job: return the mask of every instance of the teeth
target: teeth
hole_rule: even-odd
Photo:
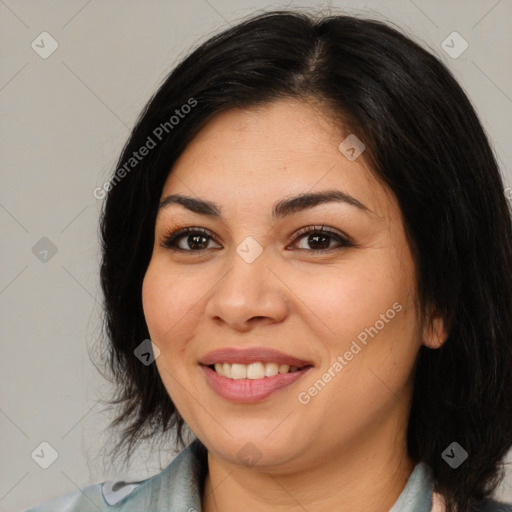
[[[252,379],[260,379],[264,377],[265,375],[265,367],[263,363],[257,362],[255,363],[251,363],[251,364],[247,366],[247,378]]]
[[[227,377],[230,378],[232,378],[232,373],[231,364],[227,363],[224,363],[222,366],[222,374]]]
[[[250,379],[254,380],[261,379],[265,377],[272,377],[279,374],[293,373],[298,371],[301,369],[296,366],[291,366],[284,364],[280,364],[273,362],[268,363],[256,362],[248,365],[236,363],[216,363],[214,366],[217,373],[222,376],[233,379]]]
[[[234,363],[236,364],[232,364],[231,373],[232,371],[232,378],[234,379],[238,379],[247,378],[247,366],[243,364],[238,364]]]
[[[278,374],[279,366],[277,363],[266,363],[265,366],[265,377],[270,377],[274,376]]]
[[[289,365],[283,364],[282,363],[279,367],[279,373],[281,374],[288,373],[289,367],[290,369]]]

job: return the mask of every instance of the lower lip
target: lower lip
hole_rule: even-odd
[[[306,374],[313,367],[309,366],[295,372],[266,377],[259,379],[232,379],[222,376],[207,366],[200,365],[211,388],[219,395],[224,398],[233,402],[244,403],[251,403],[263,400],[275,392],[288,386],[294,383]]]

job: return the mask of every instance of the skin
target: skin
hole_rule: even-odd
[[[209,470],[203,491],[203,511],[286,510],[388,511],[401,493],[414,466],[406,451],[406,431],[412,388],[413,368],[421,343],[437,349],[446,338],[441,319],[432,314],[432,324],[424,323],[415,310],[416,284],[414,263],[405,237],[401,214],[393,195],[372,175],[362,156],[351,162],[337,148],[345,136],[319,107],[295,100],[280,100],[257,109],[228,111],[214,116],[186,148],[167,177],[161,198],[177,193],[214,202],[222,207],[222,219],[210,218],[175,204],[160,209],[156,220],[154,250],[143,284],[144,312],[152,341],[161,351],[156,363],[162,381],[185,421],[208,449]],[[271,347],[314,363],[314,369],[293,384],[254,404],[237,404],[218,396],[209,386],[197,361],[213,349],[232,347]],[[308,390],[350,347],[364,329],[374,325],[396,302],[403,307],[308,404],[299,403],[297,394]],[[366,205],[369,214],[344,202],[329,202],[274,221],[271,216],[273,203],[299,193],[341,190]],[[185,226],[205,228],[212,237],[207,239],[199,252],[184,234],[179,245],[190,252],[174,252],[160,243],[173,229]],[[308,234],[294,235],[300,228],[319,225],[346,234],[357,246],[342,247],[334,237],[324,240],[332,249],[323,252],[313,250],[321,246],[308,242]],[[253,263],[247,263],[235,250],[248,235],[254,238],[264,250]],[[258,462],[253,465],[243,463],[236,453],[250,441]]]

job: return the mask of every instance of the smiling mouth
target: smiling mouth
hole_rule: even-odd
[[[248,364],[234,363],[216,363],[208,365],[203,364],[199,365],[210,388],[218,395],[224,399],[234,403],[243,403],[248,404],[267,399],[276,392],[283,391],[301,379],[313,369],[313,364],[300,367],[281,363],[256,361]],[[231,372],[231,377],[223,373]]]
[[[269,347],[241,347],[231,346],[212,351],[200,358],[198,362],[208,386],[220,397],[234,403],[254,403],[268,398],[275,393],[284,391],[313,370],[314,365],[313,361],[297,357]]]
[[[274,362],[254,362],[249,364],[233,363],[229,363],[225,362],[208,365],[210,369],[216,372],[219,376],[234,380],[245,379],[258,380],[273,377],[280,374],[294,373],[310,367],[312,365],[298,366],[292,366],[285,364],[281,364]]]

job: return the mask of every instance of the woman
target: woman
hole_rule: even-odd
[[[98,484],[35,507],[34,511],[122,510],[127,511],[335,510],[340,511],[510,511],[512,507],[492,501],[503,460],[512,443],[512,229],[503,184],[490,145],[468,99],[446,68],[434,57],[386,24],[344,16],[316,18],[291,12],[272,12],[254,17],[208,40],[177,66],[145,108],[121,156],[110,184],[94,193],[107,196],[101,223],[103,258],[101,273],[113,375],[117,380],[122,410],[113,425],[126,425],[117,450],[127,446],[129,455],[139,439],[176,429],[181,442],[185,423],[197,437],[165,470],[143,482]]]

